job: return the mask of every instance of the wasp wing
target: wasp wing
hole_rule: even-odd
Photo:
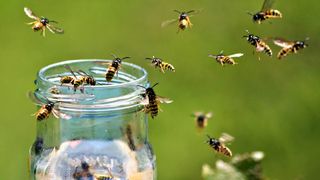
[[[27,16],[32,19],[36,20],[40,20],[40,18],[35,15],[29,8],[25,7],[24,6],[24,11]]]
[[[207,118],[211,118],[213,114],[212,112],[208,112],[206,115]]]
[[[229,143],[233,141],[234,139],[234,137],[227,133],[222,133],[220,137],[219,136],[219,141],[224,144],[227,143]]]
[[[62,29],[49,24],[46,25],[48,26],[46,26],[50,32],[54,33],[55,34],[64,34],[64,30]]]
[[[174,101],[170,99],[165,97],[157,96],[157,101],[161,102],[159,103],[164,103],[168,104],[173,102]]]
[[[209,54],[208,57],[217,58],[217,55],[215,55]]]
[[[273,40],[274,44],[281,47],[286,48],[288,48],[292,46],[293,44],[294,46],[294,42],[285,40],[286,39],[279,38],[277,38]]]
[[[61,112],[59,110],[55,109],[53,109],[52,114],[58,119],[63,119],[68,120],[72,118],[71,116]]]
[[[149,105],[149,100],[148,96],[145,96],[143,100],[140,101],[141,106],[142,105],[146,105],[144,106]]]
[[[275,0],[264,0],[264,1],[261,11],[265,11],[271,9],[272,5],[273,5]]]
[[[170,19],[172,20],[168,20],[161,23],[161,27],[163,28],[176,22],[178,22],[179,19]]]
[[[227,56],[231,58],[237,57],[240,57],[244,55],[243,53],[238,53],[234,54]]]
[[[202,12],[202,9],[198,10],[191,10],[185,13],[190,17],[192,17]]]
[[[34,92],[30,91],[28,92],[28,96],[31,100],[32,101],[37,105],[41,105],[40,106],[44,104],[36,97],[36,96]]]

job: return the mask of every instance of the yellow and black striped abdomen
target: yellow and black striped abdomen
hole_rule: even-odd
[[[163,70],[169,70],[175,72],[175,67],[174,69],[173,65],[170,64],[165,62],[163,62],[160,64],[160,68]]]
[[[150,113],[152,118],[153,118],[158,115],[158,112],[159,108],[158,104],[156,100],[151,100],[151,102],[149,98],[149,104],[147,106],[149,107],[147,107]]]
[[[106,78],[107,82],[111,82],[111,81],[113,78],[117,70],[115,67],[111,66],[110,68],[109,66],[107,73],[106,74]]]
[[[293,51],[292,48],[293,47],[288,47],[290,48],[284,48],[280,50],[277,56],[278,59],[281,59],[289,54],[289,52]]]
[[[231,58],[227,56],[224,56],[224,60],[223,58],[224,63],[232,64],[233,65],[237,63]]]
[[[269,56],[272,56],[272,50],[271,49],[265,42],[261,41],[260,41],[258,45],[262,47],[264,52]]]
[[[47,110],[49,109],[45,108],[45,106],[42,106],[38,112],[36,114],[36,119],[39,121],[43,120],[49,117],[50,114],[52,110]]]
[[[282,18],[282,15],[280,11],[272,9],[265,11],[264,14],[265,19],[272,18]]]
[[[226,156],[231,157],[232,155],[232,153],[229,148],[228,148],[223,145],[222,145],[218,146],[218,148],[216,150],[221,153],[225,155]]]

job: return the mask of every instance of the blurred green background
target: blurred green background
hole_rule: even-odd
[[[36,109],[25,93],[34,88],[33,81],[38,70],[42,67],[62,60],[92,58],[110,58],[110,52],[122,56],[131,56],[130,61],[148,69],[150,82],[160,82],[155,91],[160,95],[172,98],[175,103],[162,106],[163,112],[154,120],[150,120],[150,139],[157,157],[158,179],[201,179],[201,165],[205,163],[213,165],[216,159],[221,157],[212,152],[205,143],[207,133],[213,136],[219,136],[221,132],[227,132],[235,136],[236,140],[230,147],[234,154],[257,150],[265,151],[266,157],[263,164],[265,175],[273,179],[315,179],[319,176],[320,96],[320,82],[319,40],[320,24],[319,1],[314,0],[302,1],[297,0],[276,2],[274,7],[283,13],[283,19],[254,25],[245,11],[257,12],[264,2],[253,0],[242,1],[236,0],[223,1],[218,0],[168,1],[150,0],[130,1],[126,0],[28,1],[8,1],[0,0],[1,25],[0,32],[0,59],[2,79],[1,88],[1,122],[0,129],[1,179],[27,179],[27,164],[28,150],[35,138],[35,119],[29,115]],[[294,40],[303,40],[310,36],[309,47],[294,55],[290,55],[281,61],[261,54],[261,62],[252,54],[253,48],[242,37],[246,30],[264,37],[276,36]],[[40,33],[35,33],[24,23],[32,21],[23,13],[23,6],[30,7],[35,13],[59,21],[59,26],[65,29],[65,35],[54,35],[47,32],[47,38],[40,37]],[[178,34],[175,24],[165,28],[159,27],[162,21],[178,17],[174,9],[183,10],[202,9],[202,13],[191,18],[194,27]],[[219,53],[222,49],[227,54],[242,52],[246,55],[238,59],[239,65],[223,67],[206,56],[210,53]],[[202,135],[196,132],[191,113],[199,110],[214,112],[214,116],[210,121],[206,132]],[[163,58],[175,66],[176,72],[163,74],[151,68],[144,59],[153,55]],[[280,48],[270,43],[275,55]]]

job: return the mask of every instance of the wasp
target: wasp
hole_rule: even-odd
[[[275,18],[282,18],[282,15],[280,11],[273,9],[271,9],[272,6],[274,2],[274,0],[264,0],[264,2],[261,10],[258,12],[254,14],[252,14],[248,12],[248,14],[252,16],[253,21],[259,24],[263,21],[268,19]]]
[[[222,133],[222,135],[218,139],[210,137],[211,136],[207,135],[208,139],[206,142],[217,152],[229,157],[233,156],[231,151],[227,146],[226,148],[225,143],[227,143],[232,141],[235,139],[232,136],[226,133]]]
[[[191,10],[186,12],[182,11],[183,12],[176,10],[173,11],[179,13],[179,17],[177,19],[173,19],[162,22],[161,27],[164,27],[173,23],[178,22],[178,29],[177,33],[181,30],[185,30],[187,28],[191,28],[193,24],[191,23],[190,18],[191,17],[197,13],[199,13],[199,11]]]
[[[50,88],[49,91],[50,93],[55,94],[60,94],[60,91],[57,86],[54,86]]]
[[[137,85],[145,89],[145,93],[141,95],[144,97],[144,100],[140,103],[145,106],[143,111],[150,114],[152,118],[152,119],[159,114],[158,113],[158,112],[160,108],[160,103],[169,103],[173,102],[173,101],[167,98],[159,96],[157,96],[153,88],[157,85],[159,84],[157,83],[150,87],[146,88],[143,86]]]
[[[263,52],[269,56],[272,56],[272,51],[270,47],[259,37],[248,32],[250,31],[247,30],[248,35],[242,36],[245,37],[246,37],[247,41],[252,45],[255,47],[256,52]],[[259,59],[260,61],[260,56]]]
[[[273,40],[274,44],[278,45],[279,46],[283,48],[278,52],[277,57],[279,59],[281,59],[286,56],[290,53],[297,53],[298,51],[298,50],[306,48],[309,45],[305,42],[310,38],[307,38],[303,41],[289,41],[282,39],[278,38]]]
[[[161,60],[163,59],[157,58],[153,56],[152,58],[144,58],[147,60],[151,60],[151,62],[154,66],[156,68],[160,68],[160,71],[163,73],[165,73],[165,70],[169,70],[173,72],[175,72],[175,69],[173,65],[163,61]]]
[[[226,64],[233,64],[231,65],[239,64],[235,62],[233,58],[238,57],[240,57],[244,55],[243,53],[238,53],[230,55],[223,55],[223,51],[222,51],[217,55],[215,55],[209,54],[209,57],[215,58],[217,62],[221,64],[223,67],[225,63]]]
[[[96,85],[96,82],[93,76],[89,75],[85,72],[81,70],[78,70],[77,73],[81,76],[77,77],[74,72],[71,68],[70,66],[66,65],[65,64],[65,68],[69,70],[72,74],[75,77],[67,76],[61,77],[60,81],[62,84],[65,83],[69,83],[74,86],[74,91],[76,91],[79,86],[80,88],[80,90],[83,94],[84,90],[83,85],[88,84],[93,86]]]
[[[107,168],[109,173],[108,175],[102,174],[100,174],[94,173],[95,180],[113,180],[114,178],[114,177],[111,172],[110,168]]]
[[[195,122],[198,129],[201,130],[205,128],[207,126],[208,120],[209,119],[212,117],[212,112],[209,112],[205,114],[206,113],[200,112],[196,112],[192,115],[195,117]]]
[[[54,26],[49,23],[57,23],[56,21],[50,20],[44,17],[41,17],[41,18],[35,15],[29,8],[25,7],[24,10],[25,14],[30,18],[36,20],[27,24],[30,25],[32,25],[32,28],[35,32],[40,30],[42,35],[45,37],[45,32],[46,28],[51,32],[55,34],[63,34],[64,32],[64,30],[60,28]]]
[[[132,130],[131,125],[127,125],[126,129],[125,130],[125,134],[128,141],[129,148],[133,151],[137,150],[136,149],[136,146],[133,138],[133,134]]]
[[[43,148],[43,143],[44,145],[43,138],[39,137],[38,136],[32,146],[32,148],[34,151],[36,155],[38,155],[42,152]]]
[[[116,56],[113,53],[112,55],[114,58],[112,62],[110,63],[108,63],[108,67],[107,69],[106,76],[105,74],[106,80],[107,82],[111,82],[115,74],[117,74],[121,67],[122,60],[130,58],[131,57],[126,57],[120,58]]]
[[[90,167],[88,163],[86,162],[81,162],[81,170],[78,165],[77,167],[76,167],[74,172],[73,174],[73,178],[77,180],[89,179],[93,179],[93,175],[90,171]]]
[[[70,116],[63,113],[59,111],[54,102],[48,100],[47,98],[43,97],[45,99],[46,103],[44,104],[36,97],[34,93],[30,92],[29,93],[29,98],[37,104],[41,106],[39,110],[34,114],[36,118],[39,121],[43,121],[41,120],[47,119],[52,113],[56,118],[60,118],[61,117],[65,119],[69,119],[71,118]],[[44,105],[41,105],[42,103]]]

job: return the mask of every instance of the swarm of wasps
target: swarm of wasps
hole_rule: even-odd
[[[282,47],[277,54],[277,59],[282,59],[288,55],[296,53],[309,46],[306,42],[310,39],[305,37],[305,40],[286,40],[283,38],[274,37],[270,38],[263,38],[246,30],[246,34],[243,36],[254,49],[254,53],[263,53],[267,56],[272,57],[273,53],[266,40],[271,40],[277,46]],[[80,69],[75,70],[68,66],[64,66],[70,74],[60,77],[60,81],[61,85],[72,87],[75,94],[78,89],[81,93],[85,93],[85,86],[95,86],[99,84],[92,75]],[[152,119],[156,117],[161,110],[160,103],[172,103],[171,99],[159,96],[155,92],[154,87],[158,85],[157,82],[152,86],[146,87],[138,84],[138,88],[142,88],[141,101],[143,108],[143,112],[150,115]],[[72,118],[61,112],[59,106],[60,102],[54,102],[39,94],[30,93],[29,95],[32,100],[42,107],[34,114],[38,122],[48,118],[52,114],[57,118],[63,118],[67,119]],[[32,30],[36,32],[40,31],[40,34],[45,37],[47,28],[52,34],[64,34],[64,30],[55,26],[58,22],[42,16],[39,17],[30,9],[25,6],[24,11],[27,16],[34,21],[26,24],[31,25]],[[248,12],[254,23],[260,24],[271,19],[281,19],[283,16],[279,10],[273,8],[274,0],[264,0],[261,10],[255,13]],[[178,13],[178,17],[173,19],[167,20],[161,23],[161,27],[166,27],[172,24],[176,24],[178,29],[177,33],[184,31],[192,27],[191,18],[201,12],[200,10],[190,10],[186,11],[174,10],[175,13]],[[232,151],[225,145],[234,139],[232,136],[225,133],[218,138],[214,138],[208,135],[208,140],[206,141],[213,150],[228,157],[232,157]],[[105,81],[110,84],[116,75],[117,77],[123,61],[131,58],[127,56],[120,58],[112,54],[113,58],[112,62],[106,64]],[[218,54],[209,54],[208,57],[215,59],[222,67],[227,64],[234,65],[239,64],[233,59],[241,57],[245,54],[239,52],[234,54],[226,55],[222,51]],[[159,69],[162,74],[168,71],[175,72],[175,67],[171,64],[158,57],[153,56],[145,58],[155,69]],[[200,131],[207,127],[208,121],[212,116],[211,112],[205,113],[201,112],[197,112],[192,115],[194,115],[197,129]],[[93,177],[89,170],[89,165],[85,163],[75,170],[74,179],[90,175]],[[134,141],[131,137],[132,133],[131,129],[127,127],[126,132],[131,149],[135,151]],[[36,152],[40,154],[43,143],[39,138],[35,144]],[[51,94],[61,94],[59,88],[55,86],[50,89]],[[112,175],[104,177],[96,177],[96,179],[112,179]],[[257,57],[260,61],[260,56]],[[42,102],[44,98],[45,103]]]

